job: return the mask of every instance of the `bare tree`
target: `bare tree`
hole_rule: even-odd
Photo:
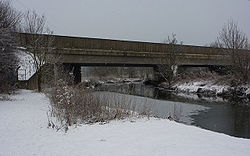
[[[33,65],[34,65],[37,76],[37,85],[39,93],[41,91],[42,71],[42,67],[47,63],[51,63],[53,59],[48,54],[52,52],[53,48],[53,42],[54,38],[51,36],[53,32],[46,26],[46,21],[45,16],[42,16],[38,15],[34,10],[33,12],[27,11],[24,16],[23,27],[23,32],[32,34],[29,37],[29,44],[25,52],[32,57],[33,61]]]
[[[239,78],[244,82],[248,81],[250,72],[250,52],[248,51],[243,51],[249,49],[249,45],[247,36],[239,29],[237,24],[233,21],[231,20],[224,26],[219,34],[219,35],[216,42],[215,42],[218,47],[225,48],[226,51],[231,54],[232,67],[232,71],[234,75],[238,78]]]
[[[248,39],[244,33],[239,29],[237,24],[233,21],[231,20],[225,25],[224,26],[219,34],[218,39],[217,37],[218,45],[221,47],[231,49],[247,49],[248,45]]]
[[[10,2],[6,1],[0,0],[0,92],[9,91],[10,91],[12,87],[15,83],[17,79],[16,80],[17,77],[16,72],[18,64],[18,58],[16,55],[16,38],[14,33],[18,28],[20,20],[21,14],[14,9],[11,5]]]
[[[161,64],[157,66],[160,74],[167,82],[169,87],[171,87],[176,73],[177,67],[177,53],[180,53],[181,51],[181,47],[182,41],[179,46],[178,44],[177,46],[178,42],[178,41],[175,34],[172,34],[172,37],[168,36],[168,39],[164,40],[164,42],[166,45],[166,53],[168,54],[166,58],[163,58]]]
[[[209,44],[205,46],[208,46],[214,48],[220,48],[219,42],[216,41]]]

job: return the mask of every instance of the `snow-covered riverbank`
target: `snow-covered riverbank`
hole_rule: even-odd
[[[224,94],[222,93],[227,92],[231,89],[233,89],[228,85],[221,85],[213,84],[213,82],[209,81],[194,81],[192,82],[176,83],[174,86],[178,91],[194,93],[201,93],[206,92],[216,94]],[[248,85],[242,86],[244,85],[240,86],[238,86],[244,89],[244,93],[247,95],[250,94],[250,86]]]
[[[157,155],[210,155],[214,156],[219,155],[249,155],[250,151],[250,140],[232,137],[191,126],[188,126],[167,120],[151,118],[150,120],[146,119],[128,119],[120,121],[113,121],[104,125],[97,124],[91,125],[83,125],[76,128],[71,127],[68,133],[60,132],[47,128],[47,118],[46,113],[48,109],[49,101],[47,97],[43,94],[36,93],[31,91],[22,90],[16,95],[11,97],[12,101],[0,101],[0,155],[6,156],[11,155],[25,156],[32,155],[106,155]]]
[[[199,81],[183,82],[179,82],[174,85],[173,88],[175,88],[175,91],[185,93],[189,93],[200,94],[207,97],[216,96],[219,98],[227,99],[231,99],[233,98],[237,100],[240,99],[247,103],[250,101],[250,85],[240,85],[232,87],[232,86],[225,84],[217,84],[213,82],[215,81],[209,80],[202,80],[204,81]]]

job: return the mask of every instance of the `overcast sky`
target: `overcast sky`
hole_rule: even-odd
[[[96,37],[114,39],[134,40],[145,41],[162,42],[166,37],[172,33],[176,33],[178,40],[184,41],[184,44],[205,45],[215,40],[218,33],[226,22],[230,19],[235,20],[239,26],[247,35],[250,39],[250,0],[12,0],[13,5],[19,10],[24,11],[29,9],[32,10],[36,10],[37,12],[46,16],[49,27],[53,30],[55,34],[88,37]]]

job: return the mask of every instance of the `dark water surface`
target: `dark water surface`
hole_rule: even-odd
[[[190,125],[194,125],[209,130],[226,134],[233,136],[250,139],[250,106],[237,105],[227,102],[220,98],[212,97],[208,98],[193,94],[192,95],[176,93],[159,89],[151,86],[146,86],[140,83],[135,84],[108,84],[97,87],[103,94],[107,94],[108,97],[111,94],[123,95],[127,100],[133,100],[139,108],[146,107],[142,105],[147,104],[147,107],[151,108],[151,112],[157,116],[164,118],[171,116],[178,122]]]

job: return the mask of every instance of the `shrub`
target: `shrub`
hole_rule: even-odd
[[[67,131],[69,126],[81,124],[90,124],[98,122],[108,122],[114,119],[122,119],[139,114],[134,112],[136,106],[130,101],[126,101],[126,99],[122,97],[113,97],[111,98],[97,93],[92,90],[86,88],[84,84],[80,84],[76,86],[71,86],[67,84],[64,80],[60,79],[57,83],[57,86],[53,88],[48,92],[48,96],[49,96],[51,100],[51,104],[49,112],[47,113],[48,119],[48,126],[56,129],[57,130],[63,129]],[[149,114],[151,112],[147,110],[147,113],[143,112],[143,115]]]

